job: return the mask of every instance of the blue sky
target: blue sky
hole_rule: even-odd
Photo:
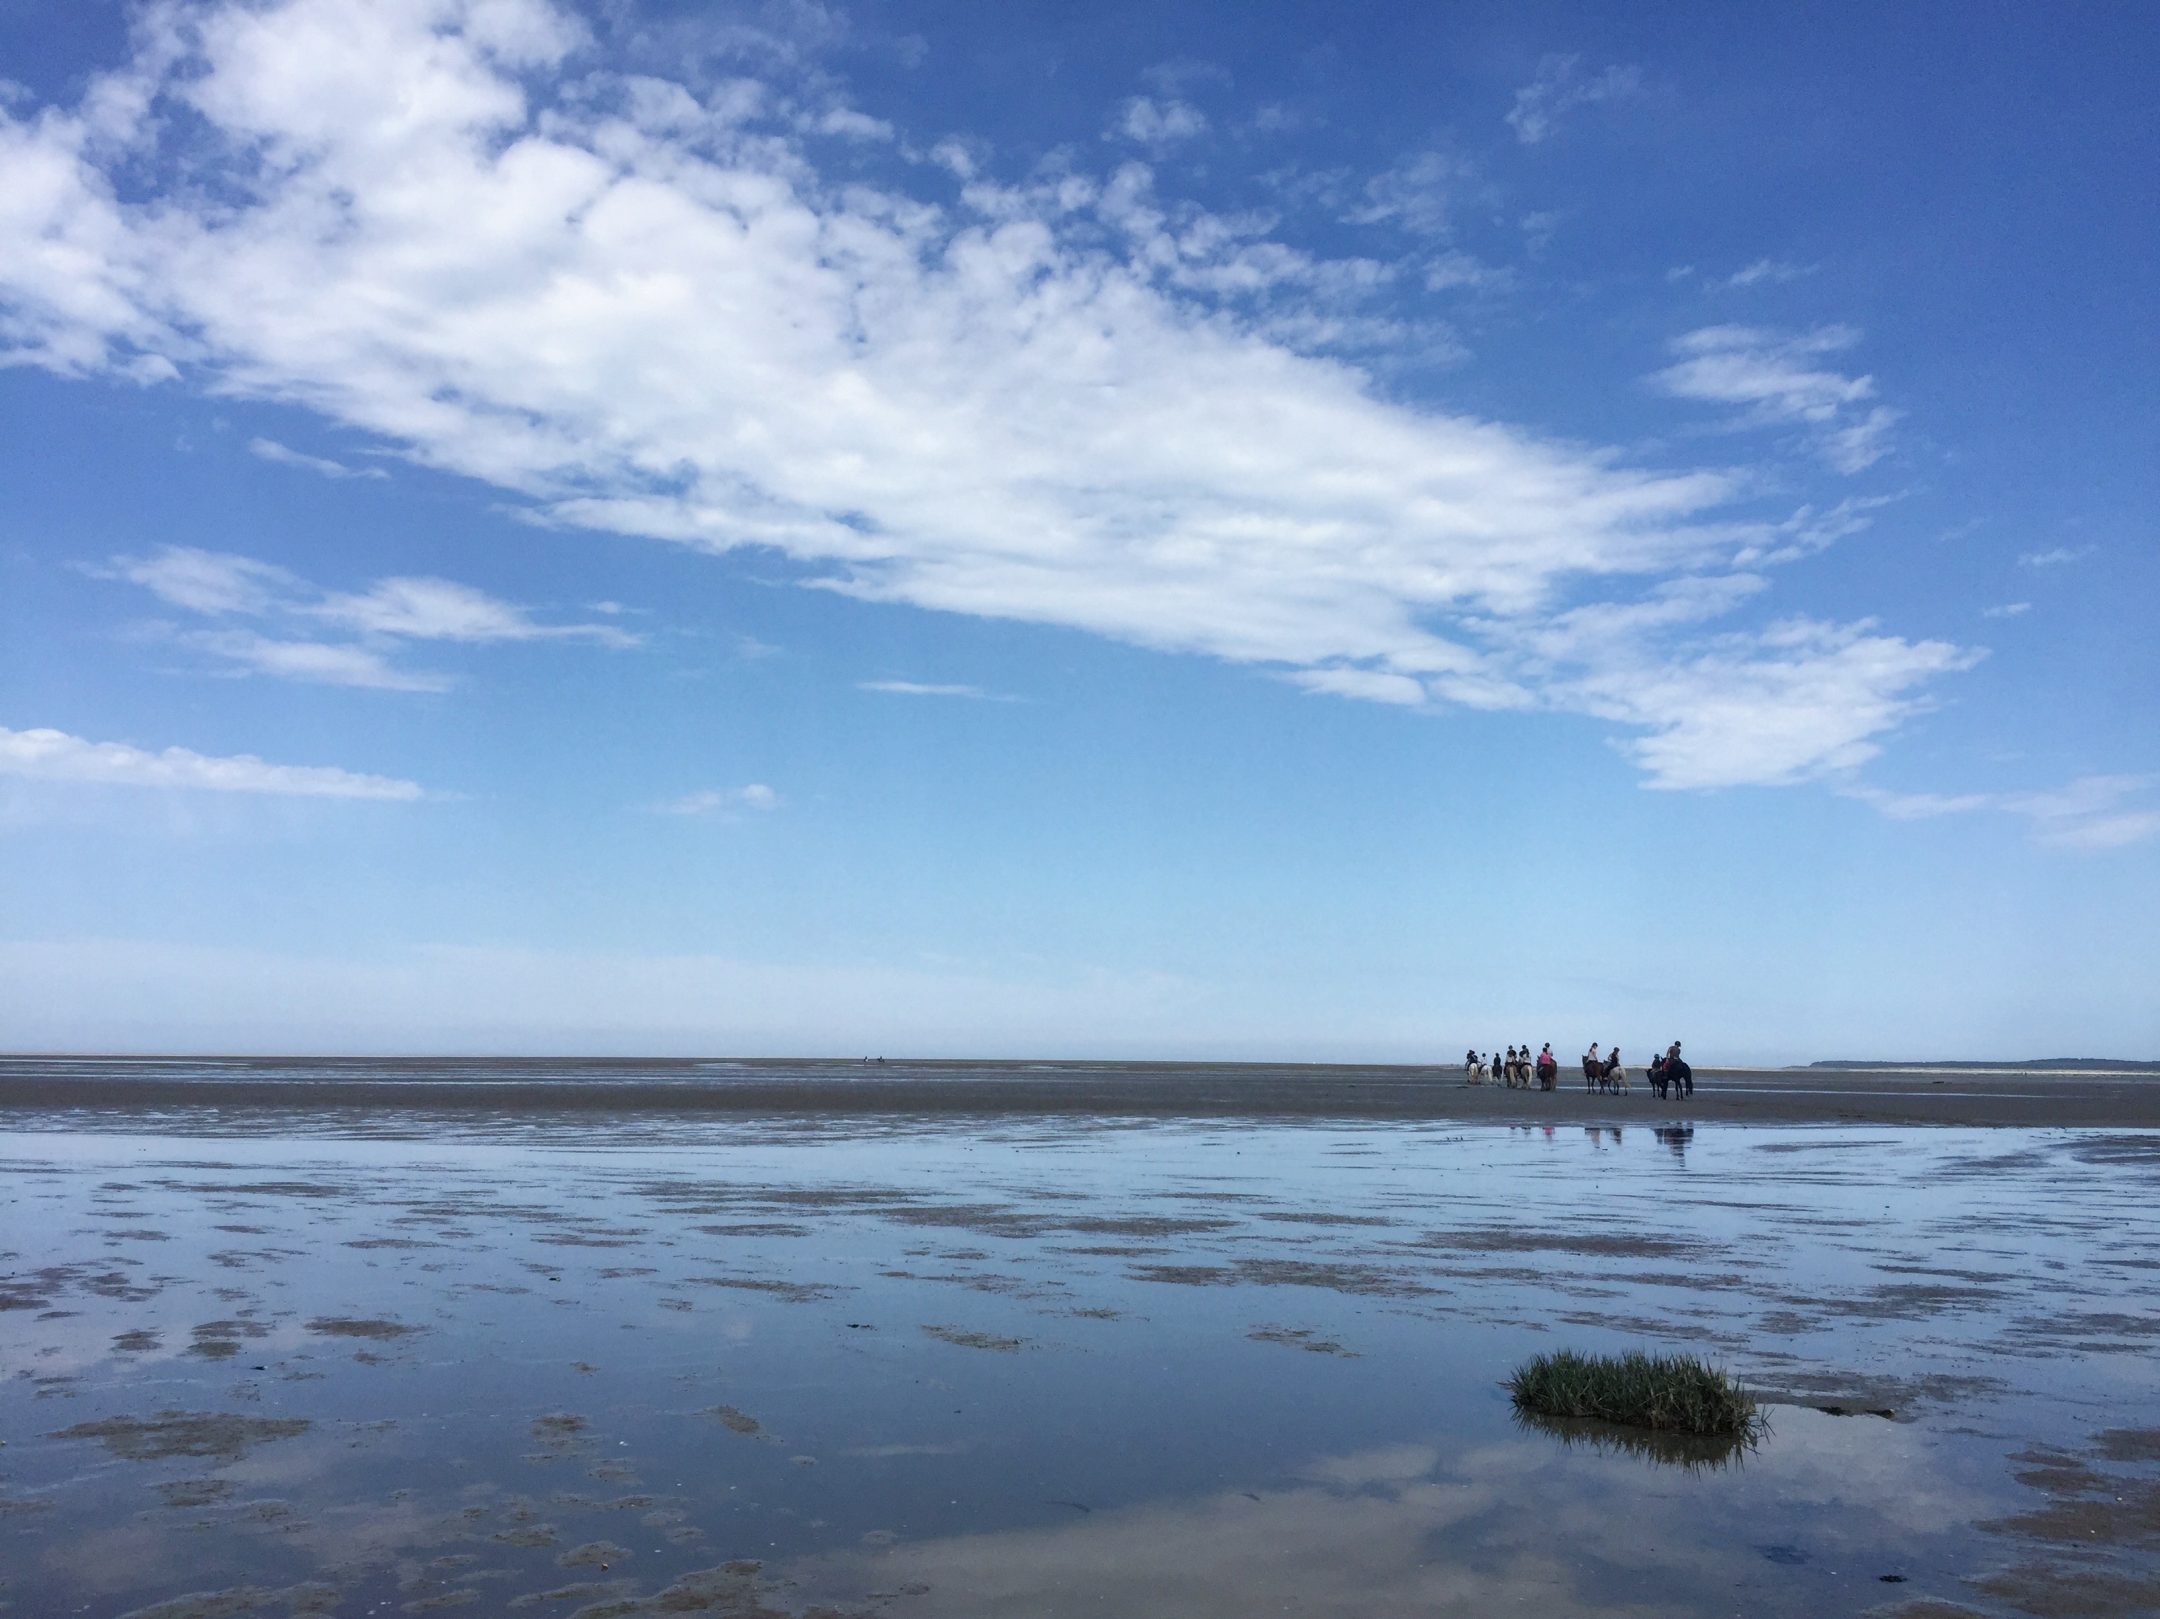
[[[1890,7],[606,5],[470,0],[51,7],[9,0],[0,17],[0,1042],[15,1048],[1191,1056],[1417,1060],[1520,1041],[1641,1051],[1679,1036],[1707,1060],[2150,1053],[2160,1041],[2160,781],[2155,306],[2158,20],[2136,7]]]

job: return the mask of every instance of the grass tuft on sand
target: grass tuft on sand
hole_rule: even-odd
[[[1504,1384],[1519,1411],[1551,1418],[1590,1418],[1617,1424],[1674,1433],[1733,1436],[1752,1443],[1768,1426],[1753,1397],[1727,1374],[1690,1355],[1647,1355],[1637,1351],[1617,1356],[1594,1356],[1563,1351],[1537,1355],[1520,1366]]]

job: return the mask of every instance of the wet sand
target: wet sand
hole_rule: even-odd
[[[2160,1134],[2119,1129],[1223,1119],[576,1110],[535,1121],[496,1108],[294,1111],[288,1073],[276,1106],[18,1110],[0,1155],[0,1614],[182,1619],[433,1613],[923,1619],[1047,1612],[1383,1616],[1521,1611],[1599,1619],[1662,1615],[2101,1616],[2160,1610]],[[1772,1431],[1756,1451],[1662,1445],[1621,1431],[1517,1424],[1498,1383],[1522,1355],[1554,1347],[1690,1349],[1727,1365],[1771,1401]]]
[[[1578,1072],[1552,1092],[1467,1085],[1460,1069],[1239,1064],[737,1061],[374,1060],[0,1057],[0,1120],[10,1112],[70,1108],[111,1115],[173,1110],[345,1109],[444,1116],[480,1112],[527,1119],[585,1114],[845,1116],[1027,1115],[1112,1118],[1353,1118],[1625,1125],[1686,1122],[1813,1123],[2160,1128],[2160,1075],[1999,1071],[1697,1069],[1694,1097],[1659,1101],[1634,1069],[1630,1095],[1587,1093]]]

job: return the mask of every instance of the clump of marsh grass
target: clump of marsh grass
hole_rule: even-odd
[[[1628,1353],[1618,1356],[1591,1356],[1561,1351],[1536,1356],[1517,1368],[1505,1384],[1518,1411],[1548,1418],[1585,1418],[1670,1433],[1733,1437],[1752,1444],[1768,1426],[1753,1397],[1730,1376],[1693,1356]]]

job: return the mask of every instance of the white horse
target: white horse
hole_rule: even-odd
[[[1484,1085],[1490,1077],[1490,1071],[1487,1064],[1482,1060],[1466,1060],[1466,1069],[1467,1083],[1471,1085]]]

